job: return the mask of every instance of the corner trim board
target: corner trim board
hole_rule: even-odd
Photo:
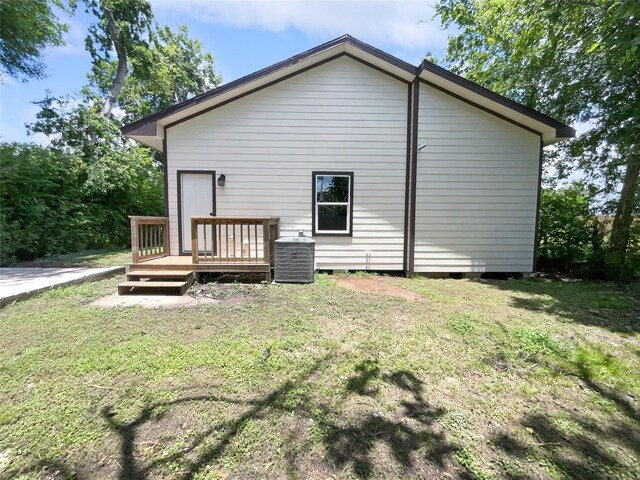
[[[409,215],[411,203],[410,202],[410,184],[411,177],[410,173],[411,167],[411,146],[412,102],[412,86],[410,83],[407,87],[407,109],[406,140],[407,144],[406,149],[405,178],[405,195],[404,218],[403,258],[403,271],[408,272],[408,257],[410,248],[409,235]]]
[[[167,217],[169,216],[168,191],[168,155],[167,146],[166,129],[165,131],[163,141],[163,172],[164,177],[163,181],[164,185],[164,216]]]
[[[409,259],[408,267],[409,273],[414,273],[415,245],[415,222],[417,206],[416,204],[417,172],[417,156],[419,112],[419,104],[420,82],[416,80],[413,85],[412,114],[411,162],[411,200],[412,205],[410,219],[410,240]]]
[[[538,180],[537,189],[536,210],[533,251],[532,267],[531,271],[535,273],[537,261],[537,256],[539,237],[540,209],[541,195],[542,183],[543,161],[543,151],[544,143],[541,138],[540,143],[539,151]]]

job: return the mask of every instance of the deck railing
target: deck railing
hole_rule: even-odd
[[[274,241],[279,237],[279,219],[274,217],[191,217],[192,263],[239,262],[249,263],[263,262],[273,266],[274,250]]]
[[[134,216],[130,216],[131,224],[132,262],[137,263],[140,261],[167,256],[169,253],[169,221],[167,217]]]

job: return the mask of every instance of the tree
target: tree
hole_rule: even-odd
[[[129,234],[128,215],[153,215],[162,213],[162,172],[151,150],[126,139],[119,133],[122,124],[194,96],[218,85],[220,81],[213,69],[213,55],[203,52],[201,43],[189,37],[187,27],[180,27],[177,32],[153,24],[150,7],[146,1],[94,0],[89,2],[90,10],[97,16],[86,43],[92,58],[92,68],[88,75],[88,83],[77,95],[60,97],[47,96],[37,103],[40,107],[36,122],[28,126],[30,131],[44,133],[50,139],[51,149],[78,159],[83,167],[82,204],[90,206],[92,227],[89,231],[94,246],[110,242],[122,242]]]
[[[135,54],[129,57],[131,66],[129,74],[119,94],[118,104],[121,110],[121,122],[128,123],[217,87],[222,79],[215,73],[213,54],[203,51],[202,43],[189,37],[188,27],[180,25],[175,33],[167,26],[155,25],[151,31],[147,48],[137,49]],[[115,69],[114,62],[99,61],[100,68],[93,68],[89,78],[91,87],[96,91],[96,95],[104,95],[108,92]]]
[[[119,132],[119,126],[216,87],[221,79],[215,74],[213,55],[203,51],[202,43],[189,37],[187,26],[180,26],[175,33],[167,26],[154,25],[151,8],[147,0],[88,0],[87,11],[96,15],[96,22],[90,26],[86,44],[92,58],[92,67],[88,77],[88,85],[82,89],[79,96],[57,98],[49,96],[37,103],[41,106],[36,122],[29,126],[31,131],[46,133],[57,148],[81,149],[84,159],[95,157],[93,143],[109,143],[112,148],[119,148],[126,142]],[[115,50],[117,59],[111,58]],[[113,114],[117,106],[117,115]]]
[[[153,17],[150,4],[145,0],[86,0],[87,6],[87,11],[93,13],[99,20],[89,27],[89,34],[86,40],[87,48],[93,59],[93,72],[100,68],[110,61],[112,48],[116,52],[117,60],[117,67],[106,96],[102,104],[100,113],[105,116],[110,116],[127,77],[129,57],[148,48],[148,38]]]
[[[554,157],[561,176],[577,168],[605,194],[609,194],[621,184],[620,194],[612,207],[615,218],[609,242],[619,263],[623,263],[628,251],[633,214],[639,209],[640,139],[640,3],[636,0],[577,0],[569,3],[563,0],[440,0],[435,9],[445,27],[456,25],[460,32],[450,38],[445,60],[455,72],[518,101],[568,122],[589,122],[594,128],[573,141],[565,143]]]
[[[203,51],[202,44],[190,36],[184,25],[174,32],[168,27],[154,24],[150,4],[145,0],[85,0],[86,11],[96,16],[85,44],[93,62],[87,84],[78,94],[59,97],[48,95],[36,104],[41,107],[35,122],[27,127],[32,131],[48,135],[50,146],[45,148],[29,144],[0,144],[0,197],[0,221],[4,227],[0,232],[0,262],[111,244],[121,245],[129,240],[130,229],[127,215],[160,215],[163,208],[162,171],[151,150],[126,139],[119,133],[122,124],[214,88],[221,82],[215,73],[213,56]],[[7,10],[5,3],[0,0],[1,12]]]
[[[145,48],[129,48],[135,53],[127,56],[130,64],[127,68],[128,73],[122,86],[118,89],[117,102],[111,106],[111,112],[107,115],[100,105],[104,106],[105,99],[112,98],[114,80],[120,67],[120,60],[107,60],[103,58],[96,58],[91,72],[88,76],[89,84],[80,91],[78,96],[53,97],[49,95],[44,99],[35,103],[40,106],[36,122],[28,126],[30,131],[43,133],[49,137],[53,146],[62,149],[69,148],[81,154],[85,161],[100,160],[95,156],[102,148],[95,144],[109,144],[110,148],[118,149],[128,144],[118,129],[123,124],[170,106],[216,87],[222,80],[215,74],[213,55],[203,51],[202,43],[189,37],[187,26],[180,26],[176,34],[167,27],[156,26],[150,33],[150,40],[144,40]],[[118,106],[118,115],[111,115],[114,106]]]
[[[66,8],[60,0],[1,0],[0,5],[0,61],[3,69],[6,73],[15,78],[40,78],[44,77],[45,66],[42,59],[44,49],[48,46],[61,46],[65,44],[63,36],[68,30],[68,26],[58,20],[51,7]],[[72,3],[68,10],[72,10],[74,5]]]

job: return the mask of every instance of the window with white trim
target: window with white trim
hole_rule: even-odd
[[[314,172],[313,176],[314,206],[313,218],[314,222],[313,234],[328,235],[351,235],[352,221],[353,172]]]

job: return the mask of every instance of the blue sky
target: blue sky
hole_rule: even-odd
[[[170,25],[187,24],[192,37],[198,38],[215,57],[216,69],[226,83],[346,33],[413,64],[418,64],[427,51],[439,57],[443,54],[447,39],[447,32],[441,30],[436,20],[432,21],[433,9],[428,1],[386,1],[366,0],[344,1],[340,0],[320,1],[291,0],[270,2],[264,1],[229,1],[151,0],[157,23]],[[65,47],[47,49],[45,58],[47,78],[23,83],[4,77],[0,95],[0,138],[5,141],[32,141],[47,143],[43,136],[27,136],[25,124],[34,121],[39,107],[31,102],[43,99],[48,89],[56,97],[79,90],[86,82],[86,74],[90,67],[90,59],[84,48],[87,26],[94,20],[80,8],[75,16],[66,20],[70,27]]]

